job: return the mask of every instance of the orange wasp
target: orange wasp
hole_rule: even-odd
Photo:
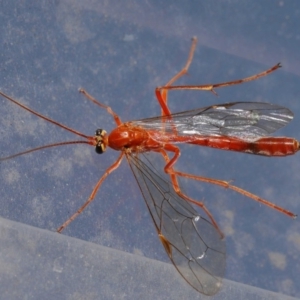
[[[157,117],[123,123],[118,115],[108,106],[99,102],[84,90],[80,90],[88,99],[105,110],[113,117],[117,127],[109,134],[103,129],[97,129],[94,136],[88,136],[55,121],[33,110],[1,92],[0,95],[36,116],[37,116],[84,139],[55,143],[42,146],[22,152],[0,159],[2,161],[43,149],[59,146],[74,144],[87,144],[95,147],[96,152],[101,154],[109,147],[120,152],[119,157],[105,172],[94,187],[87,201],[67,220],[56,231],[60,233],[93,201],[100,187],[107,176],[118,168],[122,160],[126,157],[140,188],[158,234],[159,238],[174,266],[181,275],[194,289],[206,295],[213,295],[219,291],[225,268],[226,249],[224,236],[218,225],[204,203],[193,199],[182,192],[178,182],[178,177],[183,177],[217,185],[237,192],[289,216],[295,218],[295,214],[260,197],[238,187],[226,181],[194,175],[177,171],[174,167],[180,155],[180,149],[176,144],[184,143],[266,156],[285,156],[295,154],[299,149],[299,142],[293,138],[281,137],[270,137],[269,135],[290,122],[293,118],[293,114],[289,109],[273,104],[258,102],[237,102],[210,106],[203,108],[172,114],[167,103],[168,90],[203,90],[215,93],[215,89],[254,80],[267,75],[279,68],[280,64],[258,74],[242,79],[223,83],[192,86],[174,86],[174,82],[187,73],[193,57],[196,45],[197,39],[193,38],[189,55],[185,67],[164,86],[156,88],[155,93],[162,111],[161,116]],[[154,152],[165,160],[164,172],[156,169],[147,153]],[[195,205],[201,208],[205,214],[201,215],[191,204]]]

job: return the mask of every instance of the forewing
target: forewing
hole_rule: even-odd
[[[157,117],[131,122],[135,125],[141,126],[146,129],[164,130],[166,132],[174,132],[175,127],[178,133],[185,136],[192,135],[219,136],[228,136],[240,138],[248,141],[252,141],[264,136],[267,136],[288,124],[293,118],[293,114],[289,109],[274,104],[259,102],[237,102],[211,106],[204,108],[173,114],[169,117]]]
[[[172,262],[178,271],[189,284],[198,291],[209,296],[215,294],[220,288],[225,269],[226,248],[224,239],[221,239],[220,234],[210,222],[206,216],[201,215],[186,201],[175,193],[172,185],[168,180],[168,175],[157,170],[149,159],[154,156],[158,160],[159,154],[157,153],[140,154],[132,153],[126,155],[141,190],[153,221],[157,230],[158,234],[163,236],[162,242]]]

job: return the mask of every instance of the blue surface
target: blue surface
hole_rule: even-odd
[[[183,281],[172,265],[138,255],[128,253],[70,237],[0,218],[0,245],[1,281],[0,290],[2,299],[54,299],[58,300],[69,299],[145,299],[211,299],[210,297],[202,296]],[[291,300],[296,299],[280,294],[224,279],[221,291],[212,299],[217,300],[231,299],[264,300]]]
[[[277,134],[299,138],[300,107],[299,62],[299,4],[288,5],[284,2],[247,2],[239,3],[211,1],[191,1],[187,4],[171,1],[127,1],[125,5],[117,1],[73,1],[47,2],[25,1],[16,4],[10,1],[1,1],[1,16],[0,21],[2,42],[0,48],[1,91],[13,96],[38,111],[83,133],[93,135],[96,128],[112,129],[115,125],[106,112],[96,107],[76,91],[82,86],[101,101],[111,106],[124,121],[159,115],[160,111],[154,95],[154,88],[167,82],[185,63],[192,35],[200,40],[188,75],[181,80],[182,84],[212,83],[245,77],[261,71],[280,61],[284,67],[268,77],[243,85],[218,90],[219,97],[203,92],[170,92],[170,106],[173,112],[232,101],[266,101],[286,106],[295,113],[295,120]],[[192,182],[183,182],[185,190],[194,198],[204,200],[227,236],[227,270],[225,278],[272,291],[300,298],[299,273],[300,225],[299,220],[292,220],[235,193],[220,188]],[[1,192],[1,217],[49,230],[55,230],[85,201],[94,185],[104,171],[117,157],[117,153],[110,151],[101,156],[96,155],[90,146],[68,146],[34,153],[0,164]],[[132,253],[141,253],[146,257],[169,262],[159,241],[137,185],[125,161],[121,167],[106,180],[93,204],[65,230],[63,234]],[[300,214],[299,156],[283,158],[267,158],[187,146],[182,146],[183,153],[177,169],[226,180],[233,179],[235,184]],[[51,142],[74,139],[74,136],[35,118],[1,98],[1,118],[0,123],[1,157]]]

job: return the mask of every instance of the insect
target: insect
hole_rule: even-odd
[[[268,156],[283,156],[295,154],[299,149],[299,142],[293,138],[281,137],[270,137],[269,135],[290,122],[293,118],[293,114],[289,109],[273,104],[258,102],[237,102],[210,106],[203,108],[172,114],[168,106],[167,99],[169,90],[202,90],[214,92],[216,88],[239,84],[265,76],[278,69],[280,64],[258,74],[243,79],[215,84],[192,86],[177,86],[173,85],[179,78],[186,74],[194,55],[197,39],[193,37],[191,47],[187,61],[183,69],[172,78],[166,85],[156,88],[155,93],[161,109],[161,116],[157,117],[123,123],[118,115],[108,106],[95,99],[83,89],[79,89],[90,101],[104,109],[112,116],[116,124],[116,128],[108,135],[104,129],[97,129],[95,135],[91,136],[86,135],[51,119],[22,104],[2,92],[0,94],[8,100],[36,116],[78,136],[83,139],[45,145],[9,156],[0,159],[2,162],[6,160],[47,148],[75,144],[87,144],[94,147],[97,153],[102,154],[109,148],[120,151],[120,155],[112,165],[106,170],[95,186],[86,202],[56,230],[60,233],[93,201],[102,184],[109,174],[117,169],[125,156],[129,164],[140,188],[157,232],[158,236],[174,266],[181,275],[194,289],[206,295],[213,295],[219,291],[225,268],[226,250],[224,236],[216,221],[203,202],[192,199],[181,190],[178,180],[181,177],[209,183],[233,190],[295,219],[295,214],[264,199],[234,185],[227,181],[204,177],[181,172],[174,168],[180,154],[180,149],[177,144],[184,143],[211,147],[221,149]],[[154,167],[152,153],[161,156],[165,163],[163,170]],[[201,208],[201,213],[195,209],[193,205]]]

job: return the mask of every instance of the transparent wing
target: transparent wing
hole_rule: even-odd
[[[174,114],[170,117],[158,117],[135,121],[131,122],[135,125],[141,126],[146,129],[164,130],[171,133],[175,127],[179,135],[194,135],[217,136],[230,136],[239,138],[250,141],[255,140],[261,137],[269,135],[288,124],[293,118],[293,114],[289,109],[273,104],[258,102],[236,102],[226,104],[216,105],[184,112]]]
[[[155,156],[156,162],[158,153],[140,154],[132,153],[126,155],[141,190],[157,231],[169,257],[176,268],[183,278],[194,288],[203,294],[210,295],[217,293],[220,288],[225,269],[226,248],[224,239],[221,239],[219,233],[206,217],[201,216],[187,201],[177,195],[168,179],[168,175],[164,173],[159,173],[150,160],[151,156]]]

